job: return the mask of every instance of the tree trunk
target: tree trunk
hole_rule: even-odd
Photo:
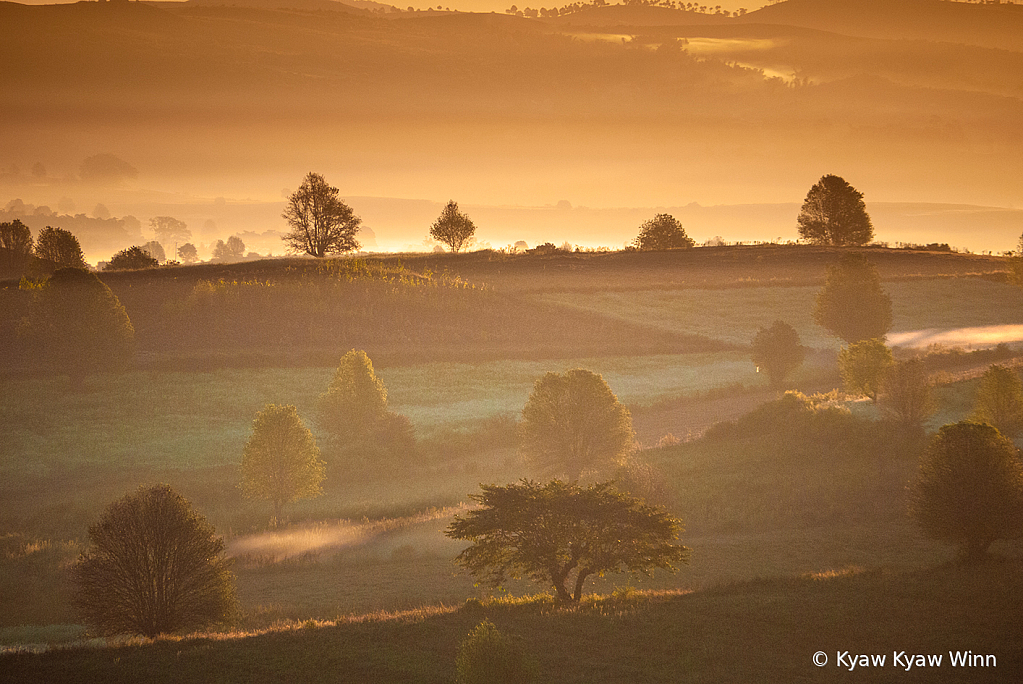
[[[582,589],[587,578],[592,573],[588,570],[583,569],[578,572],[575,584],[574,599],[575,603],[581,600]]]

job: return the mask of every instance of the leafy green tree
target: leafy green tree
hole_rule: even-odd
[[[382,381],[376,375],[371,361],[365,351],[353,349],[343,355],[327,390],[319,399],[319,423],[321,427],[343,442],[361,441],[370,438],[377,423],[387,411],[387,391]]]
[[[48,226],[41,230],[35,245],[35,255],[39,258],[54,264],[57,268],[83,268],[87,267],[79,241],[72,233],[63,229]]]
[[[72,567],[71,574],[75,589],[74,603],[86,623],[99,635],[134,634],[152,638],[162,634],[202,629],[214,624],[230,622],[237,609],[230,563],[223,557],[224,543],[207,520],[193,509],[190,503],[165,484],[140,489],[108,506],[98,522],[89,527],[89,546]]]
[[[244,449],[241,467],[241,489],[247,498],[269,500],[273,506],[274,522],[282,521],[283,506],[298,500],[322,495],[321,484],[325,476],[325,468],[313,435],[300,419],[295,406],[268,404],[255,416],[252,433]]]
[[[510,638],[502,634],[490,620],[484,620],[466,636],[460,645],[456,660],[456,684],[526,684],[534,680],[533,672],[523,653]]]
[[[548,372],[538,380],[522,411],[521,435],[524,454],[533,466],[554,476],[562,476],[575,482],[585,471],[610,465],[622,460],[631,449],[635,436],[629,411],[622,405],[601,376],[585,369],[572,369],[563,374]]]
[[[104,270],[136,270],[155,267],[159,265],[158,260],[154,258],[141,247],[137,246],[134,246],[117,252],[106,266]]]
[[[911,513],[924,532],[930,537],[959,545],[963,557],[968,560],[980,560],[995,540],[1018,538],[1023,534],[1023,468],[1018,451],[1010,440],[988,424],[963,421],[943,426],[928,447],[922,459],[916,483],[911,493]]]
[[[881,385],[894,361],[890,350],[878,339],[869,339],[854,343],[840,351],[838,359],[840,371],[846,390],[851,393],[864,395],[876,402]]]
[[[680,521],[660,509],[618,492],[609,481],[584,488],[557,480],[542,484],[524,480],[520,484],[481,485],[482,493],[470,496],[480,507],[457,516],[444,533],[451,538],[472,542],[455,560],[488,587],[499,587],[509,578],[525,577],[554,589],[559,600],[579,602],[587,578],[626,571],[647,574],[656,567],[674,572],[678,564],[687,562],[689,550],[675,543],[682,528]]]
[[[883,290],[877,270],[862,254],[848,254],[841,257],[836,265],[828,267],[825,285],[817,295],[812,313],[815,322],[847,343],[876,338],[883,339],[892,326],[892,305],[890,296]]]
[[[430,236],[434,239],[447,245],[453,253],[457,253],[468,244],[475,233],[475,226],[468,216],[459,211],[457,203],[451,199],[447,204],[438,218],[432,225],[430,229]]]
[[[805,357],[806,348],[802,346],[798,334],[792,326],[778,319],[768,328],[760,328],[753,339],[751,358],[758,371],[763,369],[768,376],[771,386],[777,389],[782,387],[785,377],[801,365]]]
[[[30,229],[16,217],[13,221],[0,223],[0,277],[15,277],[20,276],[28,265],[33,251],[33,240]]]
[[[131,360],[134,349],[134,330],[126,311],[112,291],[94,274],[81,269],[66,268],[55,271],[39,290],[30,307],[29,318],[24,322],[23,333],[33,342],[41,360],[54,372],[68,375],[73,388],[80,388],[87,374],[122,370]]]
[[[925,421],[934,413],[935,406],[927,373],[922,362],[916,358],[893,364],[882,381],[880,399],[880,406],[884,415],[906,433],[915,434],[923,434]]]
[[[633,243],[638,248],[642,250],[662,250],[687,249],[694,246],[694,240],[687,235],[681,223],[670,214],[657,214],[654,218],[643,223],[640,227],[639,233]]]
[[[983,375],[975,399],[973,419],[988,423],[998,429],[1000,433],[1010,438],[1016,437],[1023,429],[1023,383],[1015,369],[993,364]]]
[[[361,221],[347,204],[339,198],[339,189],[328,184],[322,175],[310,172],[305,178],[298,190],[291,194],[282,216],[288,223],[290,230],[282,239],[290,252],[303,253],[320,258],[333,254],[340,254],[356,250],[360,247],[356,237]]]
[[[866,245],[873,237],[873,228],[863,200],[863,195],[840,177],[833,175],[824,175],[809,191],[797,219],[799,235],[814,244],[844,246]]]

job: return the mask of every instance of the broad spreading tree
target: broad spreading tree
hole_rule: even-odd
[[[752,342],[751,359],[758,371],[763,370],[768,376],[771,386],[777,389],[783,386],[785,377],[801,365],[805,357],[806,348],[802,346],[798,334],[792,326],[778,319],[770,327],[759,329]]]
[[[184,264],[194,264],[199,260],[197,248],[192,243],[186,243],[178,247],[177,256]]]
[[[159,216],[150,219],[150,225],[154,231],[156,240],[165,245],[171,246],[189,241],[192,235],[185,222],[173,217],[165,216]]]
[[[542,472],[574,482],[585,472],[620,463],[631,449],[635,436],[629,411],[623,406],[601,376],[585,369],[572,369],[563,374],[549,372],[537,380],[522,412],[521,439],[523,452],[533,466]]]
[[[115,253],[104,269],[105,270],[135,270],[155,267],[159,265],[158,261],[141,247],[137,246],[133,246]]]
[[[808,192],[797,219],[799,236],[813,244],[843,246],[855,246],[867,244],[873,238],[873,228],[863,200],[863,195],[842,178],[834,175],[824,175]]]
[[[626,571],[647,574],[657,567],[674,572],[678,565],[687,562],[689,549],[676,543],[682,528],[681,522],[663,510],[617,491],[612,483],[604,482],[585,487],[556,480],[541,484],[524,480],[519,484],[481,486],[482,493],[470,496],[480,506],[456,517],[444,533],[451,538],[471,542],[455,559],[486,587],[498,588],[510,578],[525,577],[553,589],[560,601],[579,602],[588,578]]]
[[[995,364],[989,367],[982,376],[975,398],[973,418],[979,421],[989,423],[1009,438],[1014,438],[1023,431],[1023,383],[1016,369]]]
[[[310,172],[305,178],[299,189],[290,195],[283,215],[291,230],[282,238],[289,251],[319,257],[350,252],[360,248],[356,237],[361,221],[339,196],[339,189],[328,184],[322,175]]]
[[[884,339],[891,327],[893,318],[891,298],[882,288],[879,274],[876,269],[862,254],[846,254],[840,258],[837,264],[828,267],[825,285],[817,295],[812,312],[815,322],[849,344],[868,339]]]
[[[438,218],[432,225],[430,229],[430,237],[448,246],[452,252],[456,253],[469,244],[477,229],[469,217],[460,211],[456,202],[451,199],[447,204]]]
[[[325,476],[325,468],[313,435],[300,419],[295,406],[268,404],[255,416],[251,435],[244,448],[241,467],[241,489],[247,498],[267,500],[272,503],[275,523],[282,521],[283,506],[298,500],[322,495],[321,484]]]
[[[81,269],[66,268],[55,271],[39,290],[32,303],[23,330],[33,343],[39,359],[53,372],[68,375],[73,388],[80,388],[86,376],[93,373],[117,371],[123,369],[131,359],[134,351],[134,329],[123,306],[107,285],[94,274]]]
[[[693,247],[695,243],[686,233],[681,223],[670,214],[658,214],[653,218],[643,223],[640,227],[639,232],[633,243],[638,248],[642,250],[663,250],[686,249]]]
[[[51,263],[57,268],[83,268],[87,267],[79,241],[71,232],[63,229],[48,226],[40,231],[35,247],[35,255],[39,258]]]
[[[109,505],[98,522],[89,527],[89,545],[70,570],[75,591],[73,602],[85,623],[98,635],[132,634],[152,638],[162,634],[196,630],[230,622],[237,609],[233,578],[228,560],[223,557],[224,543],[207,520],[193,509],[190,503],[165,484],[143,488]]]
[[[873,402],[877,401],[878,394],[889,371],[894,362],[891,352],[880,339],[868,339],[851,344],[840,351],[838,358],[839,368],[846,392],[867,396]]]
[[[927,536],[958,545],[965,560],[981,559],[995,540],[1019,538],[1023,532],[1023,466],[1019,451],[1012,442],[988,424],[968,421],[943,426],[928,447],[921,461],[915,486],[911,491],[911,514]]]

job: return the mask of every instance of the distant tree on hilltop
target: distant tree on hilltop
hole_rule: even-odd
[[[290,195],[283,216],[292,230],[282,238],[288,250],[295,253],[302,253],[317,257],[340,254],[356,250],[360,247],[356,237],[361,221],[347,204],[339,198],[339,189],[328,184],[322,175],[310,172],[305,178],[299,189]]]
[[[456,202],[451,199],[447,204],[438,218],[430,228],[430,236],[434,239],[447,245],[453,253],[457,253],[468,244],[475,232],[475,226],[469,217],[460,211]]]
[[[160,264],[155,258],[138,246],[131,247],[117,252],[106,266],[104,270],[133,270],[156,267]]]
[[[633,243],[636,247],[642,250],[659,250],[686,249],[694,246],[694,240],[688,236],[680,222],[672,216],[667,214],[658,214],[652,219],[647,221],[640,226],[640,231]]]
[[[873,238],[873,228],[863,200],[863,195],[840,177],[832,175],[825,175],[809,191],[797,219],[799,235],[814,244],[842,246],[864,245]]]

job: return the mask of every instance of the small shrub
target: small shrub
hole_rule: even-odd
[[[534,674],[523,653],[510,638],[502,634],[490,620],[484,620],[462,641],[456,660],[456,684],[524,684],[535,680]]]

